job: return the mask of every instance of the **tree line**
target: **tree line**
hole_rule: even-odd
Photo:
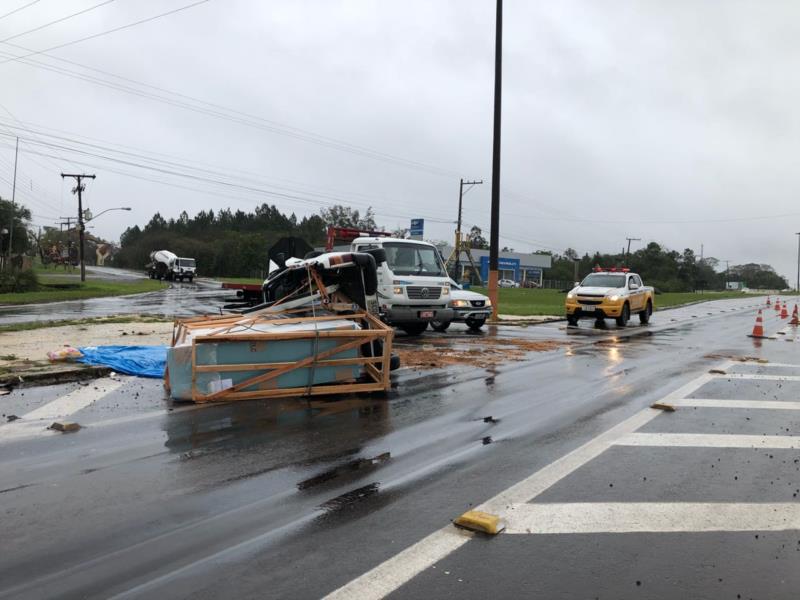
[[[597,252],[592,255],[586,254],[580,257],[575,250],[569,248],[562,254],[552,254],[553,266],[546,274],[547,279],[567,281],[581,280],[597,266],[606,267],[627,267],[640,274],[647,285],[651,285],[661,291],[684,292],[703,290],[725,290],[728,282],[740,282],[745,287],[757,289],[785,289],[789,287],[787,280],[775,272],[774,268],[767,264],[750,263],[741,265],[733,265],[728,269],[720,270],[720,261],[712,257],[699,258],[692,249],[687,248],[682,253],[666,248],[655,242],[650,242],[645,247],[628,254],[605,254]]]

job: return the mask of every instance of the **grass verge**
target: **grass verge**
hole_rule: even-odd
[[[104,281],[88,281],[82,284],[77,282],[52,279],[42,283],[37,291],[0,294],[0,305],[15,305],[53,302],[101,297],[129,295],[160,290],[163,286],[162,282],[146,279],[120,282]]]
[[[565,294],[557,290],[545,289],[511,288],[500,288],[499,293],[499,313],[506,315],[526,316],[547,315],[562,315],[564,311]],[[736,292],[707,292],[703,293],[663,293],[656,296],[656,309],[661,309],[683,304],[724,299],[752,297],[752,295]],[[477,287],[472,289],[477,292],[487,294],[487,289]]]

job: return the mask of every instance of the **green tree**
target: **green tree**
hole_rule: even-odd
[[[358,210],[342,205],[335,205],[330,208],[321,210],[320,214],[326,225],[337,227],[344,227],[361,229],[366,230],[373,230],[377,229],[373,210],[370,206],[362,216]]]

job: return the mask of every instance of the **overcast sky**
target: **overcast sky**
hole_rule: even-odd
[[[426,218],[426,238],[451,240],[456,213],[459,177],[484,180],[465,197],[464,222],[489,230],[494,42],[493,0],[317,0],[212,0],[140,25],[0,65],[0,197],[11,196],[14,133],[21,136],[17,197],[34,211],[37,226],[76,212],[75,200],[58,174],[63,168],[98,174],[87,186],[85,200],[95,214],[108,207],[132,206],[133,212],[109,212],[94,223],[96,235],[116,240],[128,224],[145,224],[156,210],[167,218],[208,208],[251,208],[265,201],[302,217],[334,202],[374,207],[381,226],[407,226],[410,217]],[[732,263],[767,262],[793,283],[796,275],[800,139],[800,47],[796,33],[800,4],[793,1],[580,1],[536,2],[505,0],[501,243],[519,250],[619,251],[630,237],[653,240],[680,251],[687,247]],[[191,0],[118,0],[34,32],[17,35],[98,4],[103,0],[42,0],[0,19],[0,61],[67,43],[191,4]],[[0,0],[1,16],[32,0]]]

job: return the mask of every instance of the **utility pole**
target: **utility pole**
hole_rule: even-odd
[[[725,260],[726,265],[725,278],[725,287],[726,291],[728,289],[729,273],[729,260]]]
[[[797,284],[796,289],[799,294],[800,292],[800,232],[796,233],[798,237],[798,265],[797,280]]]
[[[452,261],[454,265],[453,277],[457,282],[460,278],[460,256],[462,251],[465,247],[461,230],[462,224],[462,199],[465,194],[463,186],[467,185],[467,193],[473,186],[482,184],[483,180],[477,181],[466,181],[462,178],[460,181],[458,210],[457,227],[455,233],[455,240],[453,252],[447,260],[445,265],[449,265]],[[482,286],[483,283],[480,274],[476,269],[471,253],[466,245],[467,254],[474,272],[476,272]]]
[[[626,254],[625,252],[626,257],[630,255],[630,250],[631,242],[634,241],[641,241],[641,238],[632,238],[628,237],[626,238],[627,242],[627,249]]]
[[[501,115],[502,67],[502,0],[497,0],[496,7],[495,64],[493,132],[492,186],[491,201],[490,252],[489,263],[489,280],[488,289],[489,297],[492,303],[492,319],[496,321],[498,316],[498,286],[499,240],[500,189],[501,147]]]
[[[12,259],[11,261],[12,252],[14,225],[15,201],[15,197],[17,173],[18,151],[19,139],[17,136],[16,141],[15,152],[14,171],[12,187],[12,192],[11,209],[8,246],[8,264],[12,266]]]
[[[61,173],[62,178],[70,177],[75,179],[77,183],[75,188],[71,191],[78,194],[78,214],[77,218],[79,234],[79,257],[81,281],[85,283],[84,240],[85,242],[85,227],[83,218],[82,197],[82,191],[86,188],[82,183],[82,179],[86,178],[91,179],[95,179],[97,175],[75,174],[67,174]]]

